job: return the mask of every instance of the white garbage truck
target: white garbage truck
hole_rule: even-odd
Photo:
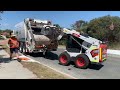
[[[83,34],[80,33],[75,30],[70,30],[65,28],[61,29],[56,27],[57,26],[51,25],[53,24],[49,21],[45,20],[46,21],[32,19],[28,18],[22,22],[16,25],[16,30],[14,30],[14,32],[17,36],[17,37],[20,42],[20,51],[24,53],[29,52],[43,52],[44,57],[46,53],[46,51],[53,51],[57,50],[58,46],[58,41],[62,39],[62,38],[66,39],[67,43],[66,45],[66,49],[59,55],[58,59],[60,64],[65,65],[65,66],[70,64],[71,60],[72,61],[75,63],[76,67],[81,68],[83,69],[88,67],[90,64],[94,63],[98,64],[103,62],[106,61],[107,57],[107,44],[97,39],[91,37],[87,35]]]
[[[20,43],[20,49],[19,47],[20,52],[24,53],[28,53],[43,52],[43,55],[45,55],[46,51],[53,51],[57,50],[58,46],[58,41],[57,39],[59,35],[61,32],[61,30],[52,24],[52,22],[48,20],[43,20],[35,19],[27,18],[25,19],[24,20],[24,21],[19,23],[15,25],[15,30],[13,31],[16,35]]]

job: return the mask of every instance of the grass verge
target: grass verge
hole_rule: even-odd
[[[31,71],[40,79],[72,79],[66,76],[51,69],[41,64],[39,64],[35,62],[26,62],[22,61],[21,63],[23,66],[24,67]],[[7,44],[6,46],[2,46],[3,49],[9,54],[10,54],[10,51],[8,47],[7,48]]]
[[[38,63],[34,62],[22,62],[24,61],[21,62],[24,67],[27,68],[35,74],[36,74],[38,78],[43,79],[70,79],[70,78],[66,76],[51,69]]]

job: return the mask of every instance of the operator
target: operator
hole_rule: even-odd
[[[16,37],[16,35],[12,34],[10,40],[9,38],[8,42],[10,49],[10,60],[12,60],[12,56],[15,51],[15,54],[18,60],[19,57],[18,52],[19,46],[19,42]]]

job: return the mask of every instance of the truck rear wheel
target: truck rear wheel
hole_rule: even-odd
[[[23,52],[23,44],[21,42],[20,44],[19,50],[22,54]]]
[[[59,63],[62,65],[66,66],[70,64],[70,55],[66,52],[64,52],[60,54],[58,60],[59,58]]]
[[[85,54],[81,54],[81,55],[76,56],[76,58],[74,62],[76,67],[78,68],[85,69],[89,66],[90,62],[90,61],[86,55]]]
[[[20,47],[20,49],[19,49],[21,53],[25,54],[24,55],[28,54],[28,52],[26,52],[26,48],[25,43],[21,42]]]
[[[43,57],[46,58],[47,58],[47,53],[49,52],[46,51],[44,52],[42,52]]]

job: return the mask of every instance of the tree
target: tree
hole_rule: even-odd
[[[60,28],[62,27],[58,24],[55,24],[53,25],[59,28]]]
[[[0,11],[0,14],[4,12],[2,11]],[[0,20],[3,20],[1,18],[1,14],[0,16]],[[0,25],[1,25],[1,24],[0,23]]]
[[[82,20],[79,20],[75,22],[75,23],[71,25],[72,29],[76,30],[77,31],[82,33],[87,31],[85,31],[87,27],[88,22],[87,24],[87,22]]]
[[[0,30],[0,34],[2,34],[6,36],[6,37],[10,37],[10,33],[14,32],[12,31],[14,30],[7,29],[5,30]]]
[[[0,14],[4,12],[2,11],[0,11]],[[0,15],[0,19],[1,21],[1,17]]]
[[[120,41],[118,38],[119,38],[119,35],[118,35],[120,32],[120,17],[107,15],[108,16],[104,16],[102,17],[96,18],[90,21],[87,27],[87,31],[90,36],[97,38],[101,40],[107,39],[107,40],[111,42]]]
[[[3,13],[3,11],[0,11],[0,13]]]
[[[89,21],[91,22],[87,22],[83,20],[79,20],[75,22],[75,23],[71,25],[72,29],[74,29],[78,31],[79,32],[87,33],[88,35],[103,41],[103,40],[107,40],[108,42],[112,42],[112,43],[116,42],[120,42],[120,17],[116,16],[113,16],[108,15],[101,17],[92,19],[92,20]]]

